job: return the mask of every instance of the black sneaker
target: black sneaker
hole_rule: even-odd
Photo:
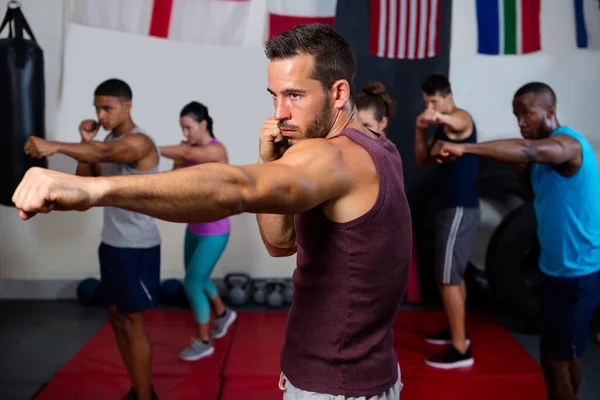
[[[460,353],[454,346],[450,345],[446,350],[439,354],[430,357],[425,360],[426,364],[432,367],[442,369],[450,369],[470,367],[474,364],[474,359],[470,347],[468,347],[465,353]]]
[[[137,400],[137,393],[134,387],[133,386],[130,390],[121,400]],[[152,388],[152,399],[155,400],[159,400],[154,390],[154,388]]]
[[[130,390],[121,400],[137,400],[137,395],[136,391],[134,387],[133,386]]]
[[[429,335],[425,337],[425,341],[430,344],[443,345],[451,344],[451,337],[450,328],[446,327],[437,333],[433,335]],[[466,338],[466,346],[470,346],[470,341],[467,333]]]

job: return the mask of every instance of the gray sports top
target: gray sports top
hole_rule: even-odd
[[[101,236],[102,242],[111,246],[123,248],[149,248],[161,244],[161,239],[160,234],[153,217],[119,208],[111,207],[104,207],[104,221]],[[146,171],[139,171],[126,164],[110,163],[101,163],[100,165],[102,176],[157,173],[159,169],[159,161],[153,169]],[[152,141],[157,149],[160,162],[160,153],[153,139],[142,129],[136,126],[130,133],[140,133],[149,137]],[[116,137],[111,133],[106,137],[105,141],[120,140],[123,136]]]

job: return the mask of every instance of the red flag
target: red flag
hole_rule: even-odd
[[[239,45],[243,44],[248,34],[247,30],[250,13],[251,0],[89,0],[72,0],[72,5],[70,21],[84,25],[170,39],[207,44],[228,45]]]
[[[336,5],[337,0],[268,0],[269,22],[269,38],[288,30],[296,25],[316,22],[323,23],[333,26],[334,22]]]
[[[370,43],[369,50],[371,54],[382,58],[403,59],[421,59],[439,56],[439,44],[440,16],[442,0],[371,0]]]

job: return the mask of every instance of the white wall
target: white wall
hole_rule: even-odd
[[[522,85],[530,81],[542,81],[548,83],[556,92],[558,99],[557,109],[559,121],[564,125],[569,125],[583,134],[600,147],[599,115],[600,103],[600,51],[583,50],[576,47],[576,31],[572,1],[542,0],[541,23],[542,52],[514,56],[489,56],[476,54],[477,46],[476,18],[474,1],[453,0],[452,45],[450,59],[450,78],[457,103],[472,113],[480,131],[480,140],[513,137],[519,137],[519,130],[512,112],[512,99],[516,90]]]
[[[23,9],[46,54],[48,138],[76,142],[78,124],[81,119],[94,117],[92,94],[96,85],[104,79],[115,76],[129,81],[134,93],[133,119],[150,132],[159,144],[177,143],[181,136],[177,121],[178,112],[186,102],[196,100],[206,103],[213,115],[216,135],[226,144],[233,164],[253,163],[257,155],[257,137],[262,121],[272,113],[272,104],[266,90],[266,60],[261,47],[231,47],[202,46],[70,25],[66,46],[62,105],[58,106],[61,51],[62,11],[58,0],[23,0]],[[482,140],[503,137],[517,137],[518,131],[511,109],[511,100],[515,90],[524,83],[533,79],[546,81],[556,89],[559,101],[558,111],[561,122],[580,130],[594,142],[600,139],[600,133],[595,130],[599,123],[600,54],[576,49],[574,24],[570,2],[543,1],[542,30],[542,53],[523,56],[481,56],[476,54],[476,30],[474,2],[454,0],[451,63],[451,79],[458,104],[472,112],[478,124]],[[101,224],[101,209],[82,213],[61,213],[39,216],[27,223],[21,222],[13,209],[0,206],[0,278],[29,279],[77,279],[87,276],[97,276],[97,249]],[[275,259],[268,256],[262,245],[253,214],[233,217],[230,243],[213,276],[220,277],[230,271],[246,270],[255,276],[290,276],[294,266],[294,257]],[[183,225],[158,222],[163,239],[163,276],[183,276],[182,261]],[[70,172],[75,171],[75,162],[62,156],[50,159],[50,168]],[[162,159],[161,170],[170,168],[169,160]],[[0,6],[4,7],[7,0],[0,0]]]

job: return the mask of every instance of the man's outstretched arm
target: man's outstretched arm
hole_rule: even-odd
[[[111,142],[87,141],[77,143],[73,143],[53,141],[48,141],[34,137],[31,137],[25,145],[25,152],[35,158],[50,156],[59,153],[63,154],[76,160],[80,163],[89,164],[97,164],[102,162],[133,163],[140,160],[151,151],[153,145],[151,141],[143,135],[137,134],[127,136],[120,140]]]
[[[546,139],[535,140],[517,139],[508,139],[477,143],[456,144],[438,141],[432,150],[432,155],[440,162],[450,161],[463,155],[473,155],[487,158],[502,163],[512,164],[541,163],[556,166],[581,159],[581,146],[577,140],[567,135],[559,134]]]
[[[255,213],[291,214],[307,210],[325,201],[341,196],[351,189],[352,179],[339,149],[324,140],[317,139],[297,144],[278,161],[262,165],[235,166],[223,164],[206,164],[170,172],[144,175],[91,178],[84,178],[41,169],[30,169],[15,192],[13,200],[21,212],[21,218],[27,219],[39,212],[47,212],[53,210],[83,210],[97,206],[113,206],[141,213],[172,222],[190,222],[213,221],[244,212]]]

